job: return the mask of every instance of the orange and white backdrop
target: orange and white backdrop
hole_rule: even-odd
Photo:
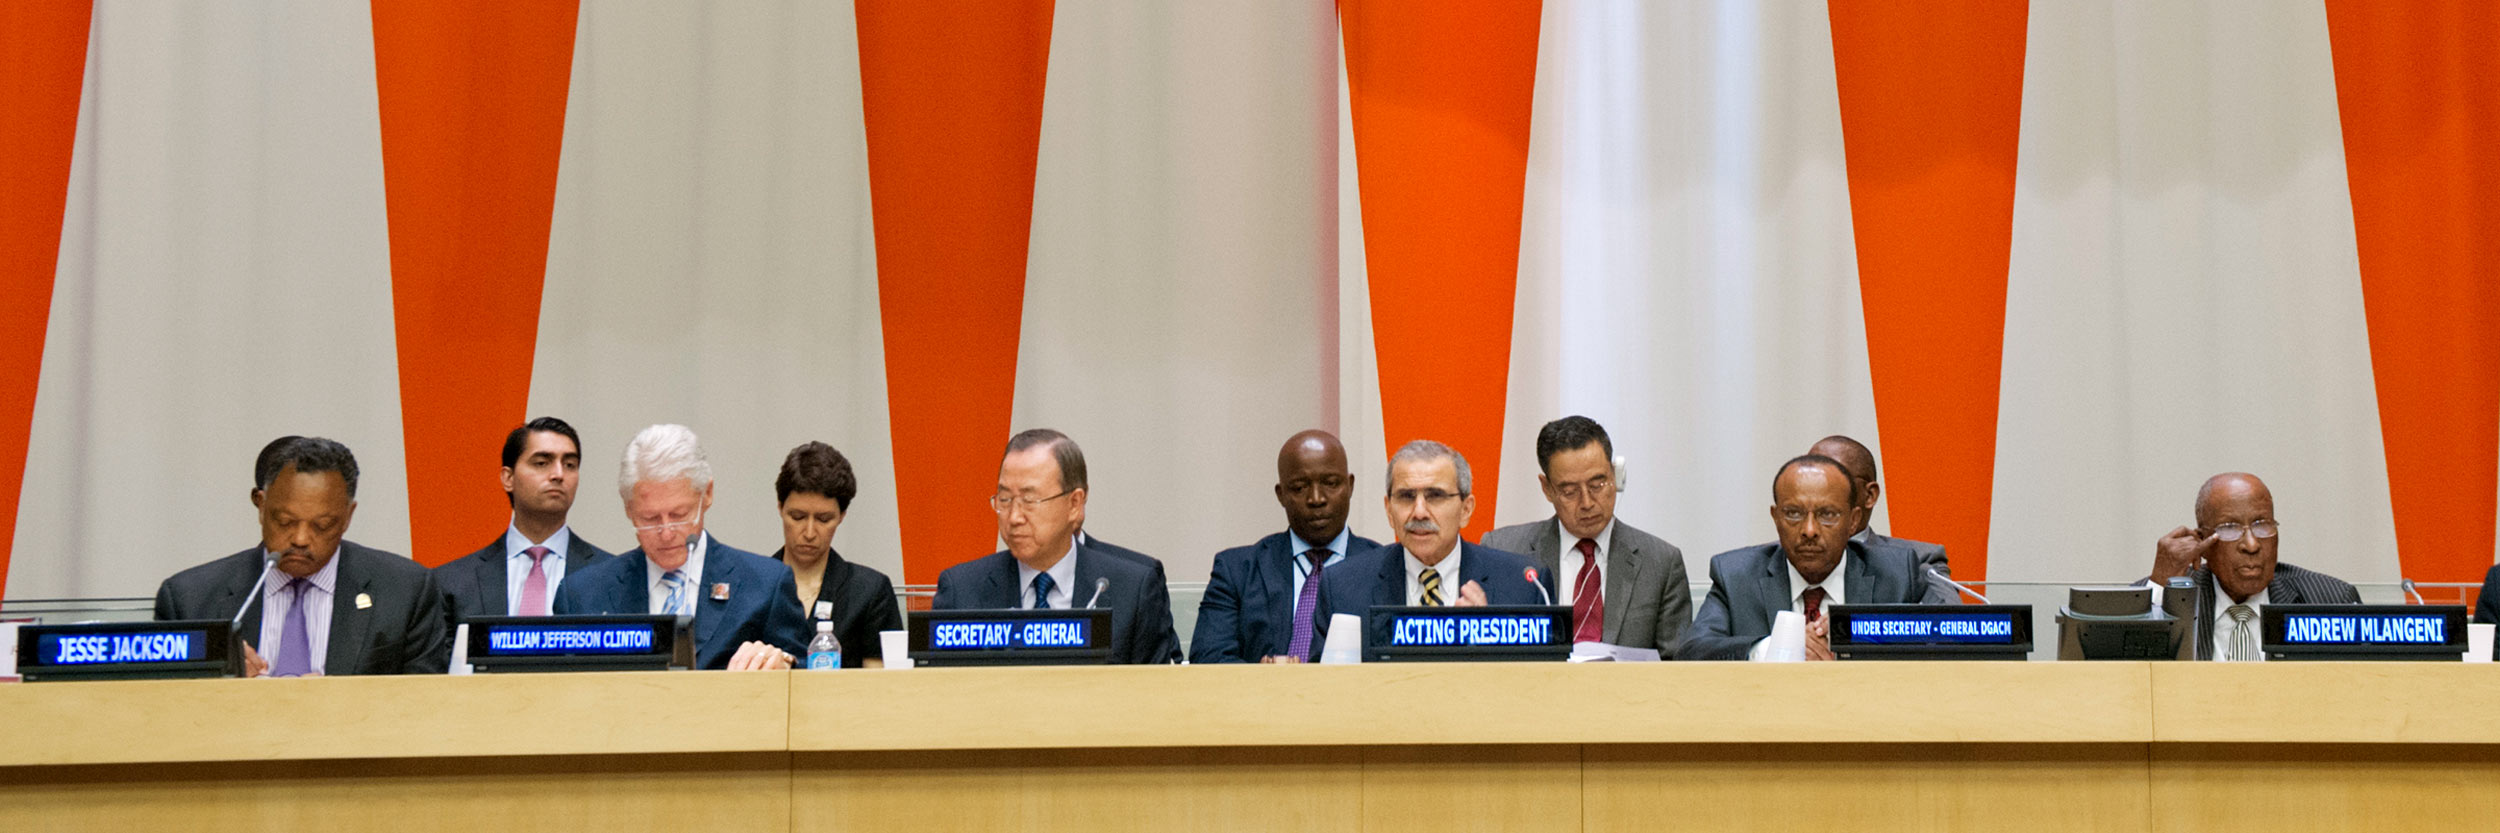
[[[1536,2],[997,0],[671,4],[61,0],[0,6],[0,501],[8,598],[146,595],[165,574],[250,544],[249,461],[272,436],[316,433],[349,443],[366,470],[352,538],[437,564],[492,540],[507,518],[495,479],[501,434],[532,415],[562,415],[584,432],[587,462],[575,528],[605,547],[632,545],[614,494],[615,455],[642,424],[683,421],[704,436],[722,481],[709,525],[730,544],[769,552],[779,541],[769,488],[783,451],[812,438],[844,450],[862,485],[836,547],[912,583],[995,546],[986,498],[1000,445],[1014,428],[1058,426],[1086,447],[1094,485],[1089,530],[1165,558],[1176,581],[1203,579],[1212,553],[1282,527],[1269,490],[1277,444],[1306,426],[1338,430],[1358,460],[1357,530],[1386,537],[1375,496],[1388,450],[1414,436],[1449,440],[1475,461],[1482,528],[1544,517],[1531,446],[1544,420],[1579,412],[1605,423],[1632,464],[1621,516],[1684,547],[1696,577],[1709,553],[1766,539],[1769,471],[1825,433],[1851,433],[1878,448],[1888,490],[1879,527],[1950,546],[1958,574],[2004,581],[2131,579],[2208,473],[2247,468],[2275,486],[2288,560],[2360,581],[2468,581],[2493,562],[2500,437],[2500,10],[2486,3]]]

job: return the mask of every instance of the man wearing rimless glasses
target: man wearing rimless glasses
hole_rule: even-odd
[[[2195,504],[2196,528],[2178,527],[2159,539],[2149,582],[2158,587],[2174,576],[2188,575],[2198,586],[2196,656],[2197,660],[2262,661],[2259,613],[2265,604],[2322,603],[2359,604],[2360,596],[2349,583],[2277,560],[2280,529],[2269,489],[2253,474],[2232,472],[2212,476],[2199,489]]]
[[[789,668],[808,637],[805,614],[798,604],[794,574],[784,563],[728,546],[707,535],[702,519],[713,498],[713,471],[695,434],[684,426],[663,424],[643,429],[626,448],[618,484],[639,548],[596,564],[562,582],[554,603],[555,614],[668,614],[692,617],[696,668],[763,671]]]

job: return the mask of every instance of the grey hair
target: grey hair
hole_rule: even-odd
[[[1061,490],[1089,489],[1087,466],[1081,450],[1072,438],[1057,430],[1046,428],[1033,428],[1012,436],[1003,454],[1011,455],[1042,446],[1048,446],[1059,469]]]
[[[712,467],[694,432],[684,425],[660,424],[645,428],[634,437],[623,452],[619,478],[619,497],[630,499],[634,486],[645,481],[656,482],[684,478],[699,492],[709,487],[714,479]]]
[[[1459,496],[1472,495],[1472,476],[1470,467],[1464,456],[1454,449],[1440,442],[1424,439],[1418,439],[1405,444],[1393,455],[1389,463],[1389,492],[1395,493],[1395,469],[1403,463],[1421,463],[1444,459],[1453,460],[1456,471]]]

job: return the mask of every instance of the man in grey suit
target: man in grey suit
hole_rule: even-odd
[[[1711,558],[1711,589],[1677,653],[1680,659],[1760,659],[1777,612],[1792,609],[1806,617],[1806,658],[1820,661],[1834,658],[1828,646],[1826,604],[1952,604],[1954,599],[1943,585],[1920,578],[1916,557],[1906,548],[1849,539],[1864,510],[1856,504],[1856,484],[1841,462],[1817,455],[1805,455],[1785,462],[1775,476],[1771,512],[1779,541],[1721,553]]]
[[[2265,604],[2359,604],[2358,590],[2342,580],[2277,561],[2280,525],[2275,519],[2270,491],[2255,475],[2235,472],[2214,475],[2199,488],[2195,505],[2196,529],[2180,526],[2159,539],[2149,582],[2158,587],[2174,576],[2189,575],[2198,585],[2195,640],[2198,660],[2262,661],[2259,613]]]
[[[1930,567],[1949,580],[1951,569],[1944,546],[1935,543],[1890,537],[1870,529],[1873,509],[1883,491],[1877,480],[1878,469],[1874,456],[1866,446],[1847,436],[1833,435],[1817,442],[1807,453],[1835,459],[1845,465],[1858,484],[1858,506],[1862,511],[1852,540],[1904,547],[1916,554],[1922,572]]]
[[[1573,606],[1573,641],[1655,648],[1664,659],[1672,659],[1692,616],[1689,584],[1680,548],[1619,521],[1615,516],[1618,483],[1610,437],[1597,422],[1576,414],[1546,424],[1538,435],[1536,451],[1541,471],[1538,482],[1556,515],[1544,520],[1494,529],[1483,537],[1484,546],[1531,556],[1561,589],[1555,603]]]
[[[155,598],[155,620],[227,619],[251,603],[236,633],[243,642],[246,676],[291,676],[443,673],[448,662],[449,635],[440,594],[429,570],[404,557],[343,539],[356,508],[357,464],[348,448],[329,439],[288,436],[265,445],[256,463],[251,501],[258,512],[262,540],[257,546],[183,571],[163,581]],[[271,574],[256,598],[250,593],[266,569]]]

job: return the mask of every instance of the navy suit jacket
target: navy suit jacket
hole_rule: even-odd
[[[403,556],[342,540],[334,557],[338,562],[324,672],[328,676],[444,673],[449,660],[450,636],[441,595],[428,569]],[[258,546],[183,571],[163,581],[155,599],[155,620],[231,619],[262,572],[262,549]],[[242,639],[257,646],[260,640],[263,606],[255,602],[237,629]],[[361,597],[371,600],[370,606],[355,603]]]
[[[1067,557],[1075,558],[1075,586],[1069,587],[1071,605],[1104,607],[1112,610],[1111,663],[1164,664],[1180,659],[1179,641],[1172,625],[1168,589],[1159,570],[1131,557],[1101,552],[1099,540],[1072,548]],[[1023,587],[1013,555],[1002,551],[949,567],[940,576],[932,608],[938,610],[1014,609],[1020,606]],[[1109,580],[1097,601],[1093,589],[1098,580]]]
[[[797,600],[795,579],[788,566],[765,557],[730,547],[711,536],[700,581],[695,590],[695,614],[692,622],[696,668],[723,669],[743,642],[762,641],[802,658],[811,632]],[[561,583],[552,607],[555,614],[649,614],[651,609],[649,560],[640,547],[567,576]],[[727,584],[727,598],[716,598],[715,585]]]
[[[1779,543],[1771,542],[1713,555],[1710,568],[1711,589],[1676,655],[1678,659],[1707,660],[1746,660],[1754,643],[1769,635],[1776,612],[1789,610],[1795,590],[1789,585],[1788,560]],[[1951,587],[1926,579],[1917,553],[1905,546],[1851,540],[1840,571],[1847,604],[1958,604],[1957,594]]]
[[[508,560],[503,536],[498,536],[492,542],[472,553],[433,568],[435,579],[445,597],[447,611],[453,624],[477,616],[504,616],[510,611]],[[569,526],[565,532],[571,538],[566,551],[564,575],[568,580],[592,565],[616,557],[570,532]]]
[[[1293,632],[1293,607],[1296,600],[1293,533],[1277,532],[1247,546],[1226,549],[1215,556],[1211,576],[1200,605],[1190,648],[1190,661],[1195,664],[1259,661],[1265,657],[1288,654]],[[1350,565],[1356,556],[1381,546],[1377,542],[1349,533],[1346,560],[1322,571],[1321,575]]]
[[[1390,543],[1349,559],[1323,572],[1318,609],[1324,615],[1314,621],[1315,636],[1310,659],[1318,659],[1334,613],[1363,617],[1373,606],[1402,606],[1406,604],[1405,550],[1401,544]],[[1445,577],[1443,583],[1445,603],[1454,603],[1463,585],[1471,581],[1480,584],[1489,605],[1544,605],[1551,596],[1553,576],[1542,570],[1533,584],[1526,579],[1526,571],[1536,566],[1528,556],[1460,541],[1460,575],[1453,581]]]

